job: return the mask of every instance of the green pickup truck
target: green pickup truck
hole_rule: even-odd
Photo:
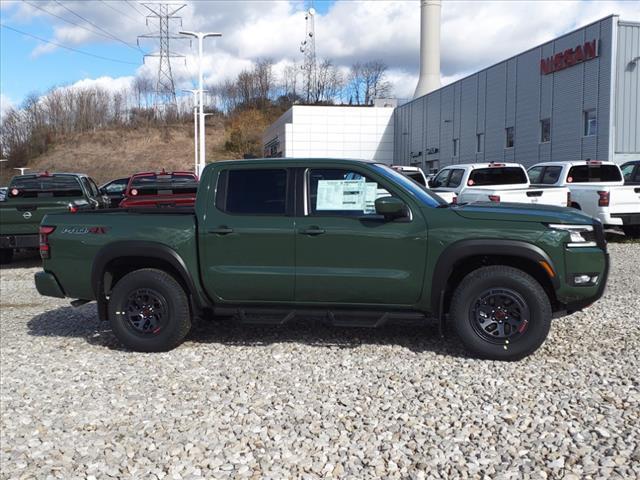
[[[37,249],[39,245],[38,228],[43,217],[49,213],[64,212],[72,212],[106,207],[108,199],[101,194],[94,181],[88,176],[81,174],[44,172],[35,174],[27,174],[13,177],[8,187],[4,201],[0,202],[0,263],[7,263],[11,261],[14,251],[20,249]]]
[[[608,273],[608,253],[601,223],[576,210],[550,206],[479,203],[450,206],[433,193],[386,165],[352,160],[292,159],[264,159],[218,162],[205,167],[194,208],[164,210],[146,209],[47,215],[41,224],[41,251],[44,269],[34,277],[40,294],[77,299],[74,304],[97,299],[99,318],[109,320],[113,331],[124,346],[137,351],[166,351],[179,345],[191,328],[193,319],[215,315],[234,316],[245,322],[283,323],[291,319],[321,317],[336,325],[377,326],[390,320],[412,318],[452,325],[469,352],[484,358],[516,360],[534,352],[547,337],[551,319],[583,309],[602,296]]]

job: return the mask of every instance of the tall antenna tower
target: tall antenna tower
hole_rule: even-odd
[[[312,95],[316,88],[317,82],[317,65],[315,43],[315,30],[314,19],[316,12],[312,5],[308,10],[305,16],[306,24],[306,35],[304,40],[300,46],[300,50],[304,55],[304,63],[302,67],[304,75],[304,87],[306,94],[306,102],[311,103]]]
[[[184,58],[184,56],[172,53],[170,49],[170,39],[178,39],[185,40],[184,36],[174,36],[170,34],[170,20],[179,20],[182,27],[182,22],[181,17],[174,15],[180,10],[186,6],[186,4],[179,5],[164,3],[141,3],[152,13],[146,17],[147,26],[149,23],[149,19],[158,20],[158,32],[138,36],[138,40],[148,38],[155,39],[159,39],[160,48],[159,52],[151,54],[145,55],[144,58],[151,57],[158,57],[159,61],[154,103],[156,111],[167,106],[177,107],[175,89],[171,66],[171,58]]]

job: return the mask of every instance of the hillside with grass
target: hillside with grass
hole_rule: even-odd
[[[178,124],[164,126],[152,126],[125,128],[121,127],[108,127],[94,131],[65,136],[57,139],[50,144],[46,152],[25,162],[32,172],[46,171],[53,172],[72,172],[87,173],[99,183],[103,183],[111,179],[130,175],[135,172],[160,170],[162,167],[169,171],[176,170],[194,171],[194,153],[193,124]],[[225,131],[224,122],[220,119],[207,119],[206,138],[207,162],[233,157],[224,149],[225,139]],[[6,185],[9,179],[18,172],[3,164],[0,183]]]

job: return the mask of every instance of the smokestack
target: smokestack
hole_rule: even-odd
[[[440,86],[440,34],[441,12],[441,0],[421,0],[421,21],[420,44],[420,74],[418,83],[414,95],[415,99],[441,87]]]

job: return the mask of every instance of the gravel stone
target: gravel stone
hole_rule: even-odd
[[[34,290],[33,275],[39,268],[38,259],[23,255],[0,271],[0,478],[145,478],[164,479],[233,478],[351,478],[428,479],[451,478],[550,479],[640,478],[640,244],[610,244],[612,267],[606,296],[588,309],[554,321],[548,341],[532,356],[514,364],[469,359],[455,338],[441,339],[434,327],[392,325],[378,330],[329,328],[317,322],[301,322],[283,327],[238,325],[220,320],[198,326],[177,350],[158,354],[143,354],[122,350],[106,323],[98,322],[95,303],[72,309],[67,300],[42,297]]]

